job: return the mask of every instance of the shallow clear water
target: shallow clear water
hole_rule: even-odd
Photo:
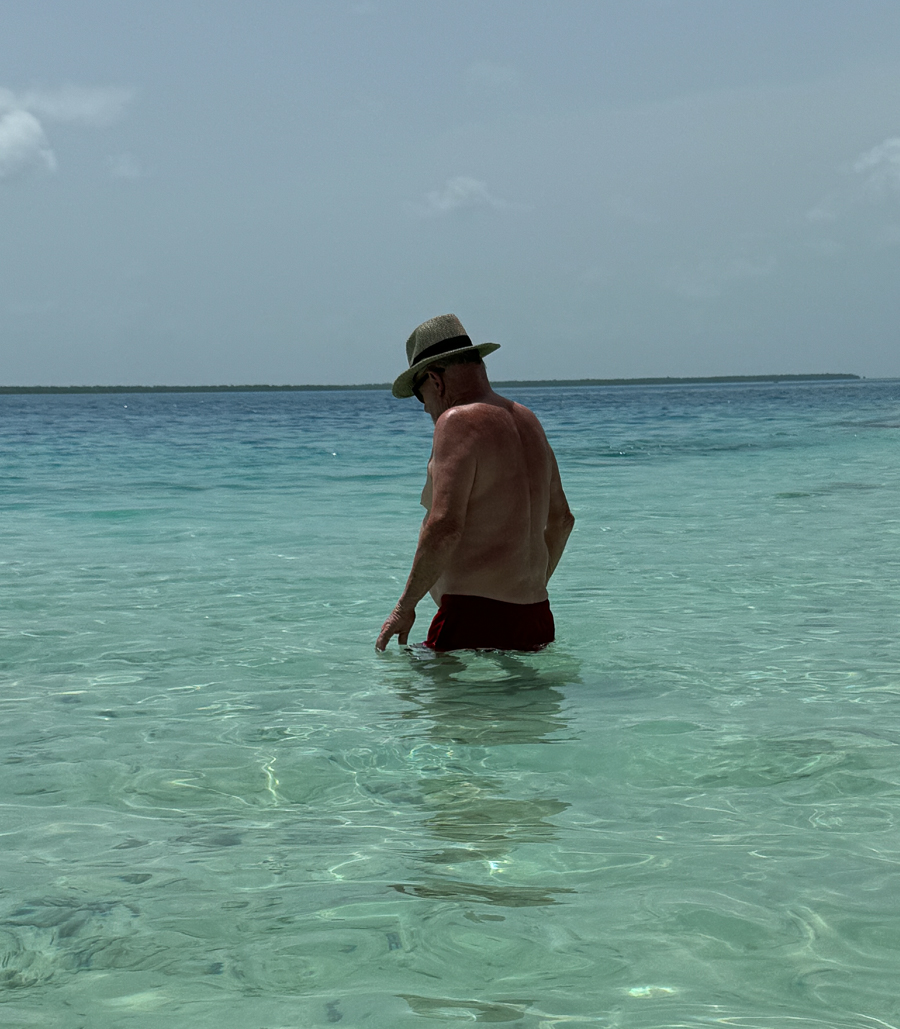
[[[373,641],[406,576],[416,535],[431,426],[419,407],[378,392],[0,397],[3,550],[0,562],[0,1017],[2,1026],[280,1029],[332,1025],[383,1027],[509,1022],[525,1027],[606,1026],[871,1027],[900,1022],[896,984],[900,938],[900,382],[509,391],[538,411],[555,447],[578,526],[551,587],[559,640],[541,655],[373,653]],[[425,600],[416,629],[423,638],[432,609]]]

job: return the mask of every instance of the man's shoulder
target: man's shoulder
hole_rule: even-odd
[[[527,408],[511,401],[505,401],[502,405],[480,402],[453,407],[442,413],[436,422],[434,436],[435,446],[442,450],[447,447],[457,450],[473,449],[482,454],[489,452],[505,453],[524,445],[527,449],[546,446],[546,437],[537,416]]]
[[[536,420],[536,416],[525,406],[495,393],[492,399],[475,401],[456,405],[443,412],[438,419],[438,423],[445,421],[463,424],[506,419],[512,417],[526,417]]]
[[[476,438],[486,433],[497,433],[505,422],[511,426],[514,416],[511,403],[508,408],[494,404],[481,402],[465,403],[448,409],[439,416],[435,426],[436,435],[464,438]]]

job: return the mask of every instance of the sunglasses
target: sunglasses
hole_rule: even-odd
[[[419,402],[424,404],[424,400],[420,392],[420,388],[428,378],[428,372],[432,371],[443,375],[444,368],[432,366],[425,372],[415,377],[412,383],[411,388],[413,394]]]

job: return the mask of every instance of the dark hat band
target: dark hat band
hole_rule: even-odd
[[[459,335],[441,341],[426,348],[418,354],[414,356],[411,366],[420,362],[464,347],[473,345],[469,335]]]

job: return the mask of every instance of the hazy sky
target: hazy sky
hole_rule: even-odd
[[[388,381],[405,367],[404,340],[417,323],[437,313],[457,312],[475,340],[503,344],[488,364],[495,378],[671,376],[849,371],[868,376],[900,376],[900,3],[893,0],[414,0],[3,0],[0,50],[0,384],[352,383]]]

